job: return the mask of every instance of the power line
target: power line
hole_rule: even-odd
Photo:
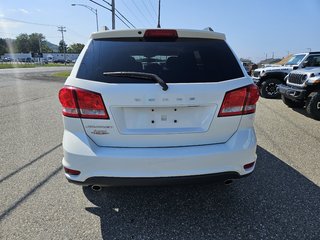
[[[153,0],[147,0],[147,1],[150,5],[155,15],[157,16],[157,12],[151,1]]]
[[[125,25],[130,29],[132,28],[125,22],[116,14],[114,15]]]
[[[136,8],[140,13],[142,15],[143,15],[147,22],[152,26],[152,25],[148,19],[145,15],[137,5],[134,0],[130,1],[133,2],[133,3]]]
[[[134,28],[137,28],[123,15],[120,11],[119,12],[117,8],[115,8],[116,12],[119,13],[120,16],[126,21]],[[108,2],[105,0],[101,0],[106,3],[110,6],[112,7],[112,5]]]
[[[16,19],[4,17],[2,17],[1,19],[0,17],[0,21],[2,19],[14,22],[18,22],[27,24],[36,25],[42,26],[53,27],[59,27],[56,25],[46,24],[40,23],[30,22]]]
[[[149,9],[146,4],[145,1],[142,1],[143,5],[147,11],[148,13],[155,22],[156,22],[156,20],[154,16],[149,10]]]
[[[6,32],[0,32],[0,33],[14,36],[14,37],[22,33],[18,33]],[[61,39],[59,37],[55,36],[49,36],[45,35],[45,38],[54,38],[59,39],[57,38]]]
[[[40,26],[51,27],[59,27],[58,25],[48,24],[41,23],[31,22],[26,21],[12,18],[8,18],[4,17],[5,18],[0,18],[1,21],[2,19],[7,20],[13,22],[18,22],[28,24]],[[68,28],[69,30],[70,31],[79,36],[80,37],[86,37],[81,34],[77,33],[78,32],[71,30],[73,29]],[[17,35],[20,33],[9,33],[9,34],[13,35]]]
[[[90,1],[101,7],[106,9],[112,12],[112,10],[111,9],[104,6],[103,5],[92,0],[88,0]],[[132,28],[125,22],[116,14],[114,15],[125,25],[130,29]]]
[[[144,25],[139,17],[138,18],[134,11],[132,11],[132,9],[127,6],[126,1],[123,1],[121,0],[122,3],[127,9],[134,17],[135,18],[143,25]]]
[[[112,7],[112,4],[105,0],[101,0],[106,3],[111,7]]]
[[[86,38],[89,36],[85,36],[81,34],[80,34],[72,29],[71,30],[68,26],[68,31],[73,33],[77,35],[82,38]]]
[[[128,23],[134,28],[136,28],[129,20],[116,9],[116,10]]]
[[[96,2],[92,0],[88,0],[95,4],[110,11],[112,11],[112,9],[106,7],[101,4]]]

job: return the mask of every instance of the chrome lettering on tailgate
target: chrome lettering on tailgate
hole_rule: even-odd
[[[164,102],[169,103],[167,102],[174,103],[181,103],[185,102],[186,103],[190,102],[194,102],[198,99],[195,97],[184,96],[181,96],[177,97],[161,97],[157,98],[153,97],[149,97],[143,98],[145,99],[144,102],[149,103],[157,103]],[[138,97],[133,99],[133,102],[143,102],[143,100],[144,99]]]
[[[97,135],[105,135],[109,134],[109,132],[105,130],[95,130],[97,129],[94,130],[90,133]]]

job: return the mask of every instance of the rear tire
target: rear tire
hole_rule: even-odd
[[[267,98],[273,99],[278,98],[280,98],[280,94],[277,90],[277,85],[281,84],[282,83],[280,80],[276,79],[266,79],[261,85],[260,94],[262,97]]]
[[[287,98],[283,95],[281,95],[281,98],[284,104],[285,104],[290,108],[300,108],[304,107],[305,103],[304,105],[304,102],[300,102],[294,101],[288,98]]]
[[[313,118],[317,120],[320,120],[320,93],[317,93],[312,97],[307,105],[306,110],[309,115]]]

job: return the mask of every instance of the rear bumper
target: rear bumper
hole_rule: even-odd
[[[249,174],[254,170],[254,166],[249,169],[244,169],[244,165],[256,161],[256,138],[254,130],[251,126],[247,128],[241,128],[225,143],[209,145],[182,147],[160,148],[129,148],[99,147],[95,144],[83,133],[75,134],[65,130],[63,142],[64,155],[63,162],[63,166],[72,169],[80,171],[80,175],[75,175],[65,174],[68,180],[75,183],[86,185],[97,184],[110,185],[110,179],[113,186],[117,181],[121,185],[122,181],[129,182],[136,179],[138,184],[144,182],[150,182],[152,179],[170,181],[178,177],[182,180],[186,177],[192,177],[206,175],[224,175],[224,178],[237,178]]]
[[[297,101],[301,101],[305,99],[307,95],[307,91],[304,89],[297,88],[289,86],[283,84],[279,84],[277,88],[277,91],[284,96],[289,99]]]
[[[111,186],[147,186],[177,184],[181,184],[209,182],[222,181],[232,179],[237,179],[249,176],[252,172],[245,175],[240,175],[235,172],[224,172],[226,173],[207,174],[203,175],[185,176],[176,177],[146,178],[132,178],[110,177],[93,177],[89,178],[82,182],[75,181],[67,178],[69,182],[74,184],[88,186],[88,185]]]

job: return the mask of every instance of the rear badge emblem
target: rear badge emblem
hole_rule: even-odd
[[[109,132],[105,130],[95,130],[91,132],[92,134],[99,135],[104,135],[109,134]]]

